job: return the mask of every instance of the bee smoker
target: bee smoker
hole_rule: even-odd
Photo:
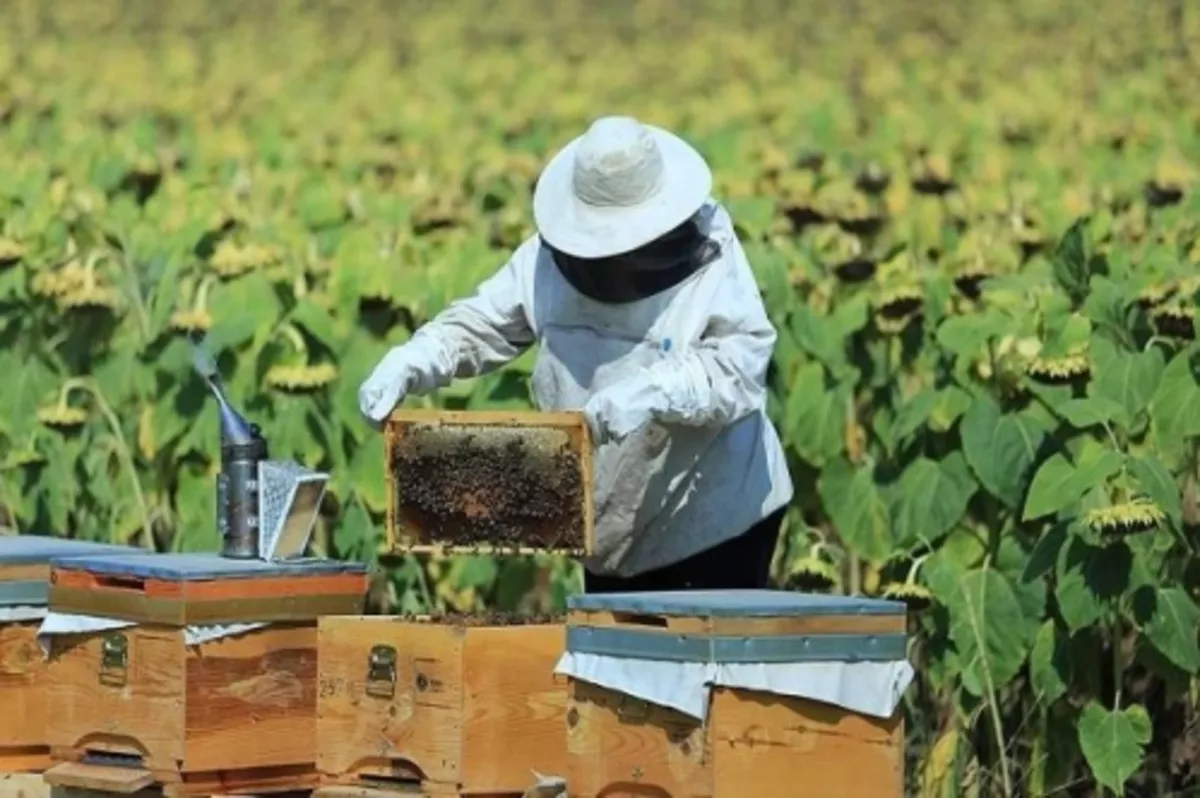
[[[231,406],[221,385],[215,361],[200,345],[192,344],[195,366],[219,402],[221,467],[216,483],[216,509],[217,525],[222,541],[222,556],[237,559],[254,559],[260,556],[260,498],[259,465],[268,458],[268,446],[258,425],[249,422]]]

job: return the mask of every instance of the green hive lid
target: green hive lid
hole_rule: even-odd
[[[620,624],[591,626],[574,621],[568,625],[566,647],[570,653],[648,660],[713,663],[775,663],[897,661],[907,657],[907,636],[904,632],[874,633],[847,633],[765,634],[760,636],[681,632],[657,627]],[[907,612],[904,603],[874,599],[762,590],[621,593],[574,596],[568,599],[568,608],[580,611],[603,611],[655,616],[685,616],[707,618],[764,618],[862,615],[903,617]]]

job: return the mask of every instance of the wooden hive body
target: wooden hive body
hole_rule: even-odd
[[[0,706],[4,711],[4,721],[0,723],[0,773],[39,771],[49,764],[49,749],[46,737],[45,677],[44,657],[36,637],[47,602],[52,557],[102,552],[138,552],[125,547],[33,535],[0,536]]]
[[[565,681],[552,672],[563,651],[564,627],[560,624],[479,625],[382,617],[331,617],[320,620],[318,723],[318,767],[331,795],[340,788],[419,789],[431,794],[474,795],[520,795],[533,783],[533,771],[560,775],[565,765],[564,717],[566,698]]]
[[[554,551],[582,555],[594,550],[592,448],[587,424],[581,412],[397,410],[385,424],[386,471],[388,487],[387,546],[392,553],[420,552],[527,553],[533,551]]]
[[[733,686],[712,687],[704,720],[659,701],[652,703],[625,691],[599,685],[603,679],[570,679],[567,717],[568,781],[572,797],[666,796],[696,798],[794,798],[799,795],[899,798],[903,795],[904,737],[902,709],[885,719],[857,713],[830,703]],[[879,660],[886,663],[904,659],[906,616],[902,603],[764,591],[730,591],[709,593],[617,594],[573,597],[570,602],[567,649],[574,654],[598,657],[644,674],[651,666],[677,672],[680,683],[692,678],[685,669],[702,667],[707,663],[771,663]]]
[[[157,783],[169,794],[200,795],[239,791],[271,792],[312,788],[316,779],[317,616],[322,588],[331,591],[337,605],[361,612],[367,586],[364,565],[329,561],[270,563],[226,559],[213,555],[158,555],[142,565],[112,557],[55,562],[56,587],[83,573],[107,577],[92,588],[97,614],[132,624],[123,628],[52,636],[48,672],[48,738],[55,764],[45,775],[51,784],[124,792]],[[249,624],[226,636],[205,636],[226,624]],[[61,610],[51,589],[53,611],[78,612],[75,593],[67,593],[71,609]],[[164,614],[185,619],[183,623],[162,623]]]

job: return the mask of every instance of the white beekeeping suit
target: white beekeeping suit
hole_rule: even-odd
[[[709,194],[713,178],[702,157],[684,141],[665,131],[622,116],[601,119],[554,157],[539,179],[533,203],[538,233],[520,245],[506,265],[481,284],[474,296],[456,301],[383,359],[359,391],[363,413],[380,423],[407,394],[424,394],[459,378],[482,374],[506,364],[536,342],[540,349],[532,379],[533,398],[542,410],[583,409],[595,437],[596,553],[585,565],[591,573],[627,577],[669,566],[737,537],[787,505],[793,491],[780,441],[765,413],[765,379],[776,336],[729,215]]]

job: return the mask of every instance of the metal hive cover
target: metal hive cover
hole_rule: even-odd
[[[178,582],[296,576],[367,572],[363,563],[323,559],[296,559],[280,561],[246,560],[226,558],[216,554],[182,553],[170,553],[141,557],[122,555],[98,555],[55,559],[53,563],[96,574],[152,579]]]
[[[727,617],[764,617],[832,615],[904,615],[906,611],[905,603],[878,599],[769,590],[729,590],[723,591],[640,592],[578,595],[568,598],[568,609],[584,611],[610,611],[673,616]]]
[[[105,553],[135,555],[139,552],[149,553],[148,551],[134,547],[31,534],[0,536],[0,564],[22,565],[48,563],[55,557]]]

